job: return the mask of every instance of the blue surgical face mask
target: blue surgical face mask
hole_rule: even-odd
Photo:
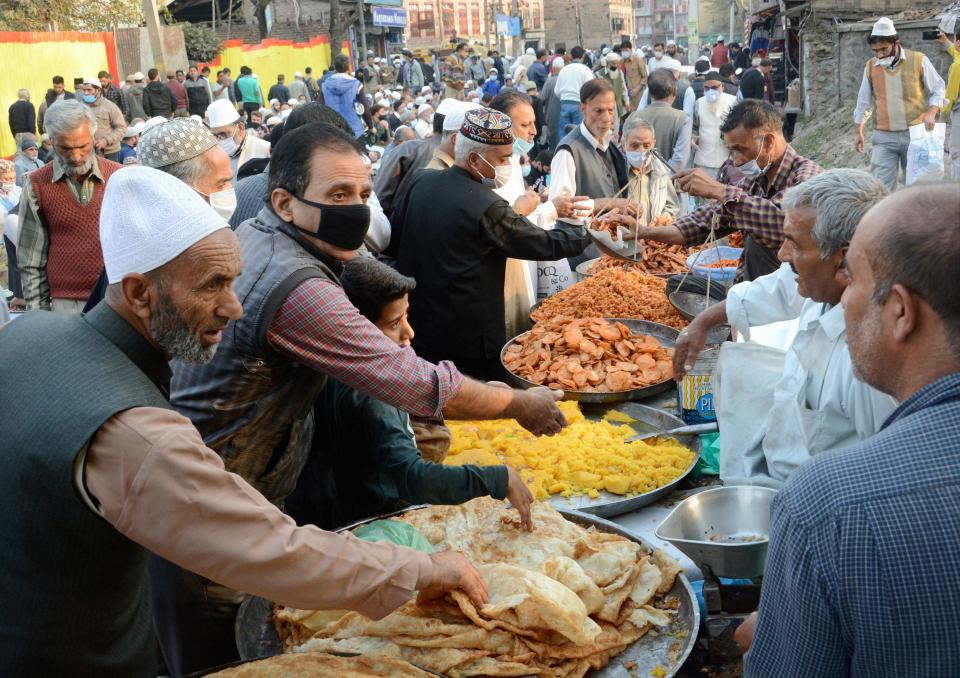
[[[758,153],[757,158],[737,167],[747,178],[755,179],[763,175],[768,171],[772,164],[772,160],[765,165],[762,169],[758,164],[759,158],[762,153],[762,139],[766,137],[761,137],[761,149]]]
[[[705,90],[704,95],[708,103],[715,103],[719,100],[720,96],[720,92],[717,90]]]
[[[529,176],[531,172],[532,168],[532,167],[529,163],[523,165],[522,168],[521,172],[523,177],[525,178]]]
[[[646,162],[649,156],[649,151],[627,151],[625,154],[626,159],[631,166],[638,169],[642,168]]]
[[[96,94],[83,94],[82,97],[83,102],[90,104],[95,103],[96,99]]]
[[[513,148],[515,153],[521,156],[526,155],[533,148],[534,144],[533,142],[527,141],[517,136],[514,141]]]

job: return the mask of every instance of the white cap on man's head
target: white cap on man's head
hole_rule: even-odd
[[[88,77],[83,80],[82,85],[90,85],[102,90],[102,86],[98,78]]]
[[[149,273],[171,261],[193,245],[213,233],[229,226],[191,187],[169,173],[143,166],[133,165],[117,170],[107,183],[100,212],[99,230],[103,257],[109,284],[120,282],[124,275],[132,273]]]
[[[882,17],[875,22],[871,33],[871,37],[891,37],[897,34],[896,29],[892,20],[886,17]]]
[[[440,109],[448,101],[453,103],[446,108],[444,114],[443,131],[457,131],[462,127],[466,112],[478,108],[477,104],[472,102],[449,99],[441,103],[436,112],[441,113]]]
[[[671,39],[670,39],[666,41],[666,46],[676,46],[677,44],[675,40]]]
[[[424,85],[421,90],[421,93],[432,93],[432,87],[428,85]]]
[[[298,71],[297,70],[294,74],[294,77],[297,78],[302,77],[302,73]]]
[[[664,59],[661,68],[673,71],[678,72],[682,70],[682,64],[678,60],[668,57]]]
[[[234,104],[227,99],[218,99],[211,103],[207,109],[207,113],[210,128],[218,128],[235,123],[240,120],[240,115],[234,106]]]
[[[534,49],[535,48],[529,47],[526,50],[526,54],[530,54],[533,55],[536,53]]]

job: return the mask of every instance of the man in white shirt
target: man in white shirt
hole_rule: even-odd
[[[787,191],[783,199],[785,241],[778,254],[784,264],[777,272],[731,287],[725,302],[717,304],[700,314],[679,337],[673,361],[676,379],[691,370],[711,328],[728,322],[744,337],[745,343],[723,343],[713,382],[714,403],[721,432],[720,475],[725,484],[754,484],[779,488],[796,468],[815,454],[854,443],[875,434],[897,405],[894,400],[855,378],[847,345],[841,297],[847,282],[842,266],[851,237],[864,214],[887,194],[883,185],[864,171],[839,168],[825,172]],[[786,352],[750,342],[750,327],[797,319],[799,331]]]
[[[653,56],[650,56],[648,60],[648,75],[657,69],[663,66],[670,57],[665,54],[663,42],[656,42],[654,46]]]
[[[560,118],[559,129],[561,138],[566,134],[568,125],[577,126],[584,120],[581,110],[581,87],[594,78],[593,71],[583,63],[585,51],[580,45],[571,48],[572,61],[561,69],[555,86],[554,93],[560,101]]]
[[[695,151],[694,166],[701,169],[716,180],[719,169],[728,158],[729,152],[724,143],[720,129],[726,116],[737,102],[736,97],[723,91],[723,81],[718,71],[710,71],[703,77],[704,96],[696,101],[693,123],[693,140],[691,146]]]

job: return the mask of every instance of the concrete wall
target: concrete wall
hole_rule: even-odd
[[[160,65],[161,60],[154,55],[146,27],[138,28],[120,28],[115,31],[119,74],[122,82],[127,74],[139,71],[146,74],[149,69]],[[162,61],[166,69],[172,70],[181,69],[186,70],[188,64],[181,26],[161,26],[163,50]]]
[[[602,44],[619,44],[622,35],[634,35],[632,2],[625,0],[553,0],[544,0],[545,34],[547,47],[552,48],[557,44],[564,44],[568,50],[581,42],[578,38],[576,4],[578,3],[582,39],[582,45],[587,48],[596,49]],[[623,29],[615,31],[611,28],[611,17],[623,19]]]
[[[820,110],[830,110],[855,102],[866,62],[872,56],[867,41],[873,22],[834,25],[830,22],[819,22],[814,27],[809,25],[803,36],[805,101],[807,113]],[[938,22],[935,18],[921,21],[899,22],[898,27],[902,45],[907,49],[924,52],[945,80],[950,63],[950,57],[937,41],[922,41],[922,31],[934,29]]]

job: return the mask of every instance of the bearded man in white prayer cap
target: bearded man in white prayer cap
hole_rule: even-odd
[[[230,160],[206,125],[192,118],[152,119],[144,125],[138,146],[138,163],[144,166],[160,170],[179,179],[201,196],[224,220],[229,220],[237,206],[237,199],[233,186],[233,171]],[[104,297],[108,285],[105,270],[90,293],[83,310],[89,313]]]
[[[240,318],[243,309],[231,287],[242,270],[239,241],[227,224],[202,198],[175,177],[151,168],[132,166],[116,171],[105,191],[99,228],[109,284],[106,301],[84,316],[32,312],[0,329],[0,364],[4,364],[4,388],[0,390],[0,411],[18,415],[0,418],[0,437],[8,454],[0,455],[0,507],[6,519],[0,551],[0,647],[5,672],[14,675],[85,675],[123,678],[157,676],[156,649],[146,565],[149,551],[214,581],[304,610],[349,608],[378,619],[412,598],[415,589],[430,594],[461,587],[481,605],[489,600],[481,575],[458,553],[432,555],[382,542],[370,543],[296,524],[239,477],[225,471],[221,458],[206,446],[190,420],[176,413],[169,402],[170,360],[201,364],[212,359],[227,324]],[[50,405],[55,403],[55,422],[51,424]],[[68,617],[83,623],[63,624]]]
[[[946,85],[927,56],[921,52],[908,50],[902,47],[895,25],[889,18],[882,17],[875,23],[867,41],[874,56],[866,62],[854,112],[857,152],[864,152],[864,130],[870,109],[874,107],[875,130],[872,137],[871,173],[891,191],[895,190],[900,169],[906,171],[907,151],[910,141],[909,127],[923,123],[926,130],[933,130],[937,115],[944,102]]]

